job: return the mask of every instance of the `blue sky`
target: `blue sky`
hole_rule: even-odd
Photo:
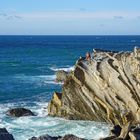
[[[21,0],[0,0],[0,34],[9,35],[19,35],[17,34],[24,35],[81,35],[132,35],[130,34],[136,35],[140,35],[140,0]]]

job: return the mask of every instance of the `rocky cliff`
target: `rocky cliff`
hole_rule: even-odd
[[[80,59],[76,62],[74,71],[69,74],[64,82],[62,93],[57,93],[55,92],[53,97],[49,104],[48,109],[49,115],[63,117],[69,119],[91,120],[109,122],[109,123],[123,125],[130,121],[133,122],[140,122],[140,49],[135,47],[133,52],[114,52],[108,51],[94,50],[92,54],[93,57],[90,60]]]

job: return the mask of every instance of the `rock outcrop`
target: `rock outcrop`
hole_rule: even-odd
[[[11,109],[6,112],[6,113],[8,116],[17,117],[30,116],[35,116],[35,114],[31,111],[29,109],[21,108],[13,108],[15,109]]]
[[[100,121],[107,122],[112,124],[121,125],[121,126],[130,122],[136,123],[140,121],[140,48],[136,48],[131,52],[114,52],[108,51],[94,50],[92,56],[95,56],[89,60],[79,59],[75,65],[75,68],[73,72],[69,74],[64,83],[62,93],[60,96],[55,93],[48,107],[49,115],[63,117],[68,119],[89,120]]]
[[[63,137],[59,136],[57,137],[53,137],[48,135],[44,135],[39,137],[33,137],[30,139],[28,140],[85,140],[81,138],[78,138],[77,136],[69,134],[70,135],[66,135]]]
[[[5,129],[7,128],[0,128],[0,140],[14,140],[14,138],[11,133],[10,135],[9,132]]]
[[[68,76],[68,72],[65,72],[64,70],[60,70],[56,72],[56,78],[57,76],[56,81],[58,82],[62,82],[66,81],[66,80]]]
[[[115,130],[113,134],[111,130],[110,136],[104,138],[100,138],[100,140],[140,140],[140,129],[139,124],[137,125],[132,125],[130,122],[128,123],[125,125],[124,125],[122,129],[117,129],[119,128],[117,124],[117,126],[114,126],[113,130]]]

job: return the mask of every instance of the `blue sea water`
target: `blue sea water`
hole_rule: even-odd
[[[134,46],[140,46],[140,36],[0,36],[0,127],[6,127],[9,132],[13,134],[16,140],[26,140],[33,136],[38,136],[46,133],[54,136],[61,135],[70,134],[74,134],[80,137],[91,139],[97,139],[100,137],[106,136],[108,133],[108,125],[104,123],[100,123],[85,121],[70,121],[63,119],[59,118],[47,117],[47,107],[48,103],[51,98],[54,91],[61,91],[62,85],[55,82],[55,72],[60,69],[68,71],[72,69],[76,61],[80,56],[84,56],[87,51],[92,52],[93,48],[97,48],[101,49],[119,51],[128,51],[133,50]],[[10,108],[14,108],[15,107],[25,107],[30,109],[38,115],[34,117],[11,118],[5,115],[6,111]]]

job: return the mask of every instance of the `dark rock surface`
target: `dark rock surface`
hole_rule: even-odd
[[[31,111],[29,109],[21,108],[13,108],[15,109],[11,109],[6,112],[6,114],[13,117],[17,117],[28,116],[35,116],[35,114]]]
[[[43,135],[38,137],[33,137],[30,139],[28,140],[57,140],[62,137],[57,136],[59,137],[53,137],[46,134],[47,135]]]
[[[111,133],[108,137],[102,138],[99,140],[140,140],[140,125],[138,124],[133,125],[130,123],[125,124],[124,126],[122,126],[121,130],[120,135],[116,136],[116,134],[113,134]],[[120,129],[117,125],[117,130],[119,128],[119,131]],[[111,131],[112,133],[112,129]]]
[[[80,138],[79,138],[74,135],[69,134],[71,135],[66,135],[63,137],[59,136],[57,137],[53,137],[48,135],[44,135],[39,137],[33,137],[30,139],[28,140],[85,140]]]
[[[60,140],[85,140],[83,139],[71,134],[68,135],[65,135],[65,136],[59,139]]]
[[[116,125],[109,131],[111,131],[110,135],[113,135],[117,137],[120,135],[122,127],[121,129],[120,125]]]
[[[14,140],[14,138],[11,133],[10,135],[9,132],[4,128],[0,128],[0,140]]]

